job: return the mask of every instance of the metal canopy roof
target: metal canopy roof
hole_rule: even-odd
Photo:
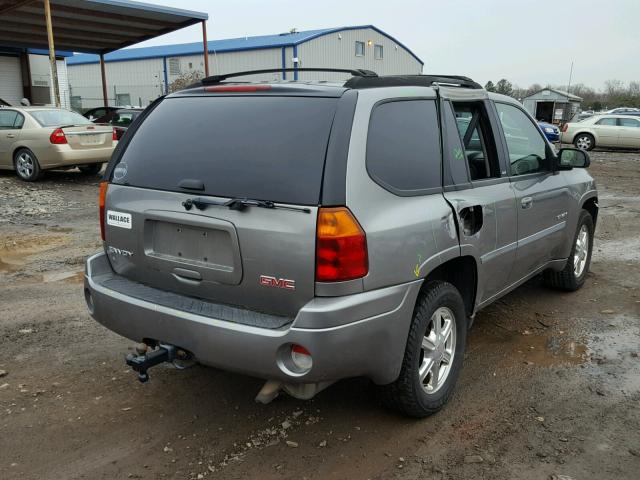
[[[208,19],[208,14],[153,5],[127,0],[50,0],[51,6],[53,29],[56,49],[88,53],[103,54],[201,22]],[[26,47],[48,49],[44,8],[42,0],[0,0],[0,46]]]

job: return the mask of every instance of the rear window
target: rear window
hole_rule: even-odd
[[[29,112],[41,126],[45,127],[92,124],[91,122],[80,114],[74,112],[62,110],[34,110]]]
[[[337,102],[337,98],[244,96],[240,97],[217,97],[169,98],[161,102],[139,127],[123,154],[113,177],[113,183],[171,191],[185,191],[177,186],[182,179],[194,179],[203,181],[206,190],[196,193],[224,197],[242,197],[286,203],[313,205],[319,202],[326,149]]]

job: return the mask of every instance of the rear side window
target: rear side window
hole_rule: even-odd
[[[598,125],[611,126],[615,126],[617,125],[617,121],[616,118],[602,118],[595,123]]]
[[[371,115],[367,140],[366,166],[371,178],[386,189],[398,195],[413,195],[427,193],[429,189],[441,187],[441,162],[439,129],[435,101],[429,100],[403,100],[378,104],[373,110]]]
[[[185,191],[177,186],[182,179],[193,179],[203,181],[206,190],[196,193],[224,197],[242,197],[286,203],[313,205],[319,203],[326,149],[338,98],[255,96],[217,97],[168,98],[161,102],[143,122],[131,139],[114,174],[113,182],[133,186],[173,191]]]

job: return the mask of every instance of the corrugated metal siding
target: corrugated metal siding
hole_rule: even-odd
[[[417,74],[422,72],[422,64],[403,47],[384,35],[372,29],[345,30],[324,35],[297,46],[297,55],[300,61],[299,67],[363,68],[375,71],[379,74]],[[115,105],[114,85],[116,93],[129,93],[133,104],[138,104],[139,97],[143,106],[165,92],[165,73],[162,58],[112,62],[107,62],[106,69],[110,105]],[[282,68],[282,47],[209,54],[210,74],[215,74],[257,69]],[[100,70],[98,64],[68,65],[71,94],[75,97],[82,97],[82,108],[102,105]],[[204,75],[204,64],[202,55],[167,56],[167,78],[169,85],[182,75],[196,70]],[[299,80],[344,80],[349,75],[325,73],[306,73],[300,72]],[[243,77],[245,81],[281,79],[281,73]],[[294,52],[293,47],[285,47],[285,66],[292,69]],[[355,57],[355,40],[365,42],[365,57]],[[377,61],[374,57],[374,45],[383,45],[383,59]],[[289,72],[285,75],[289,81],[294,78],[293,72]],[[368,47],[368,40],[373,43]]]
[[[147,59],[134,61],[112,62],[106,64],[107,91],[110,105],[115,105],[116,94],[129,94],[132,104],[145,106],[164,93],[164,72],[162,59]],[[82,109],[103,105],[100,69],[99,64],[84,64],[82,65],[68,65],[68,73],[70,90],[72,97],[81,97]]]
[[[1,98],[13,105],[19,105],[20,101],[23,97],[23,91],[21,69],[20,61],[19,57],[11,56],[4,56],[0,55],[0,98]]]
[[[322,36],[298,46],[299,67],[314,67],[359,68],[372,70],[380,75],[403,74],[417,74],[422,72],[422,65],[405,49],[387,37],[371,29],[358,29],[341,31]],[[311,80],[321,79],[332,80],[339,80],[344,79],[346,75],[323,73],[305,73],[301,72],[298,79]],[[365,55],[361,57],[355,55],[355,41],[361,41],[365,43]],[[383,60],[374,59],[374,48],[375,44],[383,46]],[[367,45],[370,40],[372,42],[371,46]],[[292,58],[290,54],[288,61]]]

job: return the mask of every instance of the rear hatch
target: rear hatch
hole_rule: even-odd
[[[68,144],[72,149],[80,149],[107,148],[112,146],[113,142],[113,130],[110,126],[92,125],[75,125],[61,127],[64,133]]]
[[[210,96],[168,97],[161,102],[137,128],[113,171],[106,202],[105,243],[112,266],[118,274],[150,286],[196,298],[271,314],[293,317],[300,308],[314,296],[316,221],[327,145],[338,98],[325,97],[256,95]],[[231,199],[252,199],[249,206],[240,200],[225,206]],[[273,202],[264,204],[270,209],[254,205],[252,201]]]

